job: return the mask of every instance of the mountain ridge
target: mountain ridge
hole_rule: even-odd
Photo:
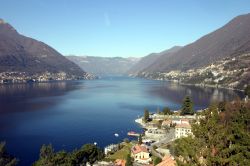
[[[105,75],[126,75],[127,71],[141,58],[127,57],[129,58],[117,57],[105,57],[87,56],[83,56],[69,55],[65,57],[77,64],[83,69],[89,73],[96,75],[102,76]]]
[[[145,69],[139,71],[129,73],[132,75],[146,78],[157,79],[166,79],[170,80],[174,78],[174,81],[196,84],[203,84],[201,85],[210,84],[217,85],[222,82],[225,87],[228,83],[230,88],[243,89],[248,81],[250,81],[250,68],[244,64],[244,68],[238,69],[241,65],[241,64],[234,65],[230,70],[230,67],[224,70],[223,66],[223,59],[228,58],[234,59],[234,57],[238,57],[236,63],[247,61],[248,63],[250,50],[250,13],[242,15],[236,17],[220,28],[212,32],[207,34],[193,42],[181,48],[173,54],[163,54],[162,56],[158,56],[150,65],[142,67]],[[210,74],[213,73],[213,68],[208,67],[217,62],[221,62],[222,64],[218,64],[219,68],[216,69],[221,75],[226,74],[227,78],[223,77],[219,78]],[[240,77],[236,74],[241,74],[243,82],[235,79]],[[235,60],[229,60],[228,63],[235,63]],[[232,72],[235,70],[243,70],[243,72]],[[214,80],[222,79],[220,82],[214,82]],[[201,68],[207,68],[206,72]]]
[[[67,59],[57,51],[53,48],[46,44],[42,42],[23,35],[18,33],[18,31],[8,23],[1,19],[0,22],[0,73],[12,72],[16,72],[17,75],[26,75],[23,77],[34,77],[32,76],[38,77],[39,73],[41,75],[45,73],[51,73],[50,79],[56,79],[51,75],[57,74],[61,74],[65,75],[65,79],[84,79],[86,76],[88,74],[75,64]],[[1,74],[2,80],[6,78]]]

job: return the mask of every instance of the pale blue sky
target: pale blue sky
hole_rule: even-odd
[[[20,33],[44,42],[50,45],[63,54],[87,55],[92,56],[118,56],[129,57],[134,56],[139,57],[144,56],[152,52],[159,52],[175,45],[185,45],[194,41],[200,37],[222,26],[236,16],[250,12],[250,0],[144,0],[48,0],[0,0],[0,18],[4,19],[15,27]]]

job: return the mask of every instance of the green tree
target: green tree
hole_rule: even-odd
[[[177,139],[172,146],[171,151],[177,158],[178,165],[244,165],[249,165],[250,161],[250,102],[246,103],[239,101],[235,101],[231,103],[226,103],[225,111],[219,111],[218,105],[211,105],[204,113],[205,117],[199,120],[199,123],[192,124],[192,130],[194,137],[190,136],[185,138]]]
[[[40,150],[40,158],[44,159],[48,159],[53,157],[54,155],[54,150],[51,144],[47,145],[49,146],[43,145],[42,146]]]
[[[159,122],[158,120],[156,124],[158,129],[161,129],[162,128],[162,124],[163,120],[159,120]]]
[[[7,153],[5,146],[7,144],[4,142],[0,142],[0,166],[13,166],[17,165],[18,161],[16,158]]]
[[[146,108],[144,111],[144,122],[148,122],[149,120],[149,112]]]
[[[250,99],[250,85],[247,85],[247,86],[244,90],[245,95],[249,97]]]
[[[142,135],[140,134],[138,138],[138,143],[141,144],[142,144]]]
[[[130,140],[128,138],[124,138],[123,141],[126,143],[130,143]]]
[[[171,111],[168,107],[164,107],[162,112],[163,112],[164,115],[172,115],[174,113],[172,112]]]
[[[163,160],[161,158],[157,157],[156,157],[154,161],[154,165],[160,164],[159,163]]]
[[[92,165],[95,161],[100,160],[104,157],[104,155],[101,149],[97,147],[93,144],[85,144],[79,149],[77,149],[72,152],[68,153],[64,151],[54,152],[52,145],[47,145],[49,146],[44,145],[41,147],[40,152],[40,159],[33,164],[35,166],[53,166],[57,165],[64,166],[71,166],[86,165],[87,161],[88,162]]]
[[[75,165],[86,164],[88,161],[91,165],[92,164],[96,161],[101,159],[105,156],[104,155],[101,149],[100,149],[93,144],[86,144],[79,149],[80,150],[76,150],[72,153],[71,162]]]
[[[128,166],[132,166],[133,164],[132,163],[131,154],[127,154],[126,159],[126,164],[124,165]]]
[[[219,111],[220,111],[224,112],[226,108],[226,102],[222,101],[224,102],[219,102],[218,107]]]
[[[183,102],[182,108],[181,111],[181,115],[193,115],[194,113],[193,107],[193,103],[190,97],[188,96],[186,96]]]

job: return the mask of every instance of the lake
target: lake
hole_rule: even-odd
[[[134,121],[139,115],[143,115],[144,107],[153,112],[166,106],[174,110],[180,109],[183,98],[187,95],[191,96],[194,102],[195,109],[200,109],[205,108],[213,101],[231,100],[244,95],[240,92],[231,90],[179,85],[179,84],[163,81],[148,80],[136,78],[118,77],[108,77],[97,80],[75,81],[68,81],[44,83],[0,85],[0,141],[6,141],[8,152],[16,156],[20,160],[19,165],[24,166],[31,165],[39,156],[39,150],[42,144],[47,144],[51,143],[56,150],[70,150],[81,147],[84,143],[92,143],[97,142],[100,147],[119,142],[128,137],[127,132],[131,130],[136,131],[141,131],[141,128]],[[119,134],[119,138],[114,136],[115,132]]]

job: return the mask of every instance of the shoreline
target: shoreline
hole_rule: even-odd
[[[237,91],[244,92],[244,90],[242,89],[232,88],[228,87],[224,87],[220,85],[203,84],[197,84],[185,83],[173,80],[165,79],[156,79],[144,77],[135,76],[131,76],[129,77],[138,78],[142,78],[148,80],[153,80],[160,81],[164,82],[164,81],[178,84],[187,86],[191,86],[207,88],[223,89]]]

